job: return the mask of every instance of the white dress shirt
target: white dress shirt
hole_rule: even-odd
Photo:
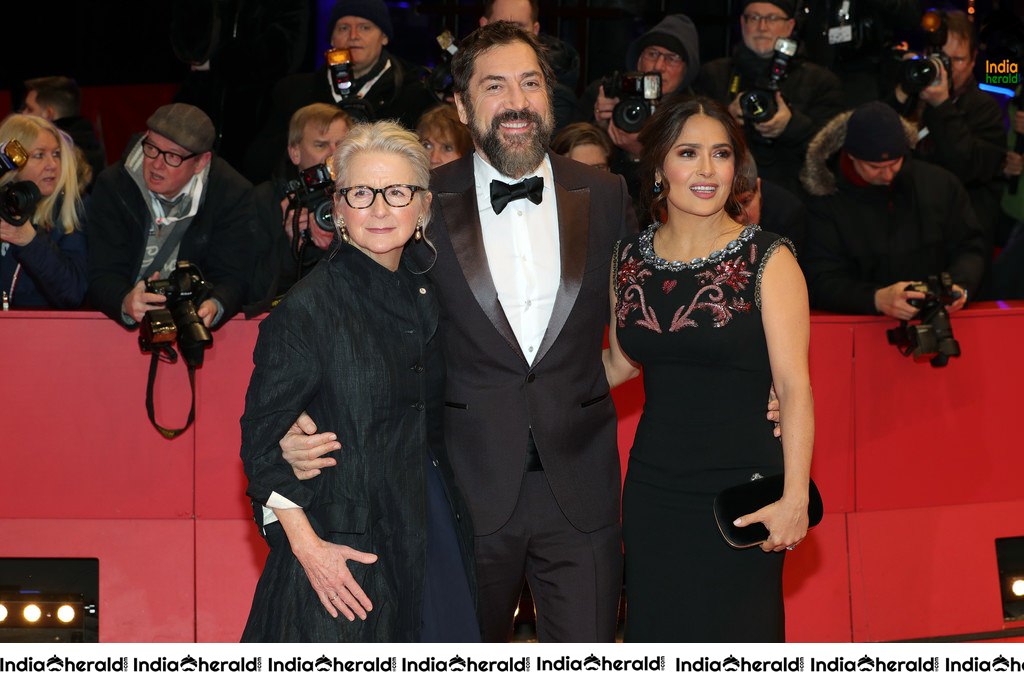
[[[557,210],[551,165],[547,155],[539,167],[527,176],[541,176],[544,184],[543,201],[538,205],[525,198],[511,201],[500,214],[495,214],[490,201],[490,184],[492,179],[512,184],[524,178],[506,178],[474,152],[474,176],[483,242],[489,267],[500,303],[528,363],[532,365],[548,325],[560,281],[560,248]]]

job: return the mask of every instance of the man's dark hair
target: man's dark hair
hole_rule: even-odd
[[[77,84],[72,78],[61,76],[51,76],[32,79],[25,81],[26,94],[32,91],[36,91],[36,100],[41,107],[53,107],[57,119],[80,115],[80,92]]]
[[[556,79],[544,49],[533,35],[512,22],[502,20],[489,23],[475,30],[460,42],[457,52],[452,59],[451,70],[454,84],[453,88],[455,93],[466,93],[474,73],[475,63],[478,57],[493,48],[519,42],[527,44],[535,53],[545,81],[545,86],[550,97]]]
[[[948,33],[957,35],[969,44],[970,53],[973,55],[977,52],[978,46],[977,34],[973,24],[966,13],[959,10],[944,12]]]
[[[531,8],[531,21],[535,22],[539,22],[540,4],[539,0],[528,0]],[[482,15],[490,21],[494,10],[494,5],[496,0],[485,0]]]

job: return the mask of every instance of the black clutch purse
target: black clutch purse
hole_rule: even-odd
[[[780,474],[755,479],[745,483],[722,490],[716,495],[713,505],[716,522],[722,535],[731,546],[738,548],[746,548],[761,544],[768,538],[769,534],[767,527],[759,522],[745,527],[735,527],[733,521],[781,499],[784,488],[784,475]],[[823,502],[815,483],[811,480],[809,486],[809,501],[808,505],[809,529],[821,522],[823,514]]]

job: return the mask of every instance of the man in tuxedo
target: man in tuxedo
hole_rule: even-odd
[[[509,21],[498,21],[481,27],[462,42],[452,64],[456,105],[473,138],[476,152],[436,169],[431,184],[435,199],[429,233],[438,253],[423,255],[441,299],[448,373],[444,418],[447,449],[474,523],[482,634],[486,641],[508,641],[524,578],[529,581],[537,611],[538,638],[542,641],[613,641],[621,583],[620,476],[615,414],[601,360],[604,330],[609,318],[609,262],[615,242],[637,228],[623,179],[547,152],[554,119],[551,104],[552,72],[534,36]],[[305,449],[284,453],[303,476],[334,461],[314,458],[337,446],[302,436]]]

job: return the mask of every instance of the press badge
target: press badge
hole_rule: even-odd
[[[842,26],[832,27],[828,29],[828,42],[832,45],[851,42],[853,38],[852,31],[852,25],[847,24]]]

